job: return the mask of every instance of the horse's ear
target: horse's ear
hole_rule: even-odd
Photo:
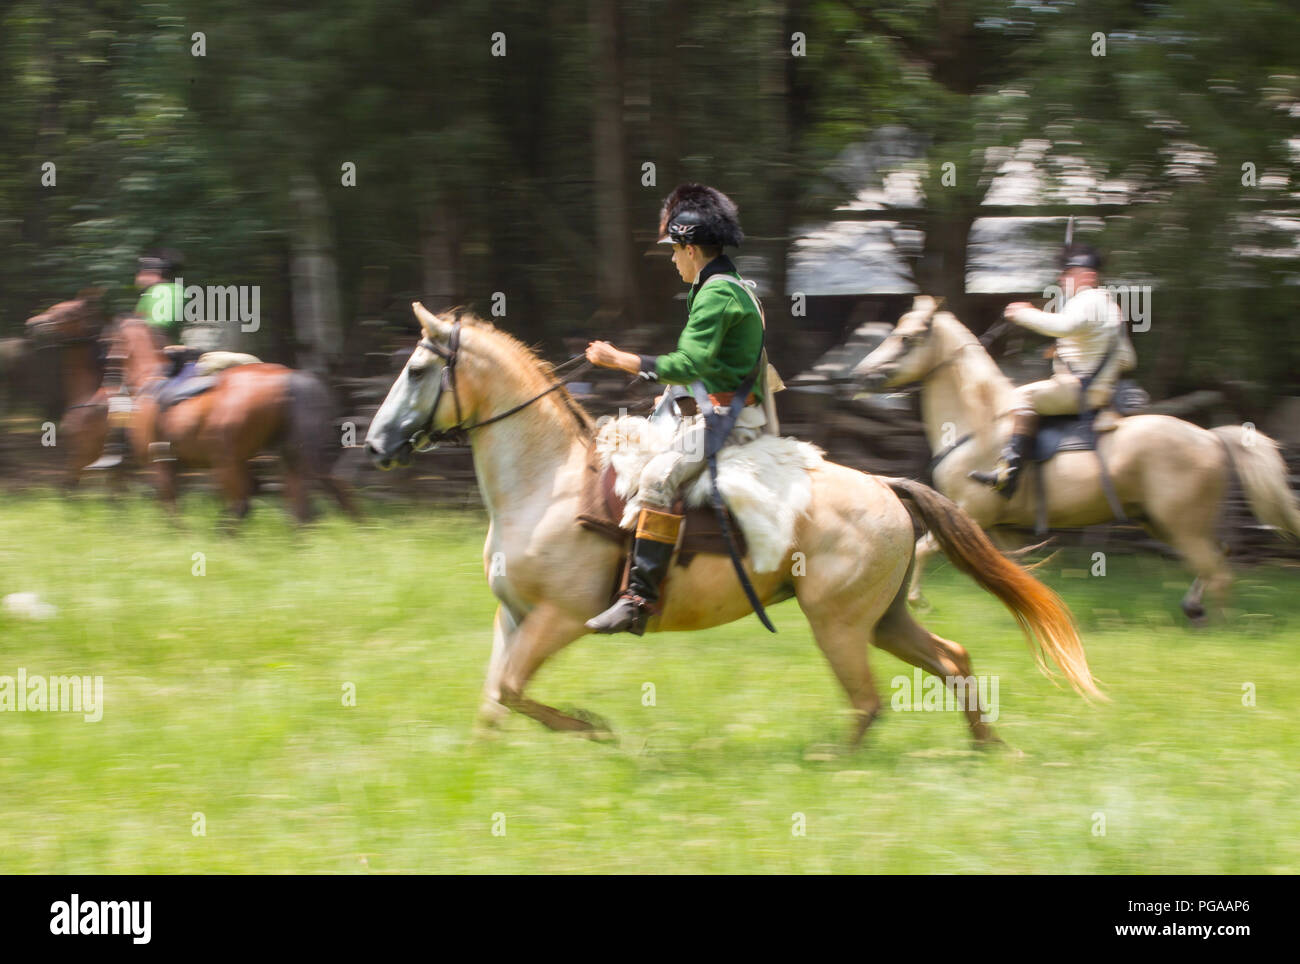
[[[412,308],[424,331],[432,340],[445,339],[450,333],[451,325],[447,322],[427,309],[419,302],[413,302]]]

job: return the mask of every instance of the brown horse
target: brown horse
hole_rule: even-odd
[[[408,462],[413,449],[458,430],[468,433],[479,483],[491,519],[483,557],[492,591],[500,602],[480,721],[490,725],[511,709],[556,729],[599,735],[592,723],[525,696],[526,686],[547,658],[586,633],[585,621],[608,606],[611,580],[624,556],[622,548],[581,527],[576,520],[583,507],[593,427],[589,417],[529,349],[507,334],[474,319],[463,325],[414,305],[425,335],[371,423],[366,442],[373,459],[382,469]],[[749,575],[765,606],[795,597],[856,713],[849,740],[855,745],[882,708],[866,654],[869,642],[943,679],[952,691],[970,684],[972,668],[965,648],[915,623],[906,604],[906,586],[914,555],[913,515],[936,536],[950,560],[1010,609],[1041,658],[1054,661],[1078,692],[1099,696],[1069,611],[1050,589],[999,553],[965,512],[927,486],[907,480],[877,478],[825,461],[810,472],[811,504],[795,525],[794,540],[778,570]],[[727,557],[699,554],[670,578],[679,589],[666,591],[663,611],[649,621],[649,632],[698,630],[740,619],[752,612]],[[967,724],[977,742],[997,740],[981,710],[966,705]]]
[[[98,458],[108,436],[108,392],[101,388],[103,369],[100,359],[100,339],[107,317],[102,301],[103,289],[84,289],[72,300],[61,302],[27,320],[26,329],[30,341],[42,349],[57,352],[55,375],[59,388],[61,419],[56,431],[55,443],[66,451],[66,485],[76,487],[84,469]],[[120,474],[115,474],[115,483],[120,484]]]
[[[133,453],[142,465],[152,464],[159,494],[170,513],[175,511],[178,467],[215,469],[229,511],[236,519],[247,515],[253,484],[249,461],[262,451],[277,447],[282,454],[285,484],[295,517],[306,522],[311,514],[307,485],[316,481],[330,493],[346,513],[356,516],[356,508],[346,484],[331,473],[329,453],[337,444],[331,436],[331,405],[326,389],[316,376],[276,364],[256,363],[230,368],[217,375],[217,384],[208,391],[160,410],[156,393],[170,364],[165,353],[158,347],[151,327],[134,316],[119,320],[112,333],[110,353],[122,358],[124,386],[132,400],[127,433]]]

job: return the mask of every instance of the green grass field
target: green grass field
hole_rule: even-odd
[[[1176,606],[1188,579],[1177,565],[1152,557],[1112,557],[1104,579],[1085,575],[1086,556],[1054,561],[1042,572],[1077,613],[1093,668],[1114,702],[1094,708],[1039,675],[1010,614],[946,563],[931,575],[926,625],[970,649],[977,673],[1000,678],[999,732],[1025,755],[974,752],[957,713],[885,711],[860,752],[838,759],[817,751],[845,730],[844,700],[793,601],[772,611],[780,633],[770,637],[753,618],[702,634],[582,639],[547,666],[532,690],[540,700],[600,712],[619,734],[616,746],[557,735],[515,716],[492,742],[471,738],[495,608],[481,572],[482,516],[378,507],[360,527],[333,516],[300,533],[287,523],[277,499],[262,501],[237,539],[216,534],[216,503],[199,493],[186,499],[184,529],[169,528],[151,500],[9,495],[0,509],[0,595],[34,591],[59,611],[45,622],[0,613],[0,675],[102,675],[104,718],[91,724],[75,713],[0,712],[0,873],[285,873],[517,872],[1300,873],[1300,703],[1285,685],[1300,658],[1300,572],[1272,567],[1241,571],[1229,621],[1199,632],[1184,628]],[[910,668],[874,650],[872,661],[883,693]],[[1256,706],[1243,706],[1244,683],[1255,684]],[[654,683],[655,706],[643,706],[644,683]],[[207,574],[192,574],[200,552]]]

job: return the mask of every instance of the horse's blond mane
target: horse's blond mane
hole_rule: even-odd
[[[953,361],[952,370],[958,386],[958,394],[970,424],[978,437],[985,438],[992,432],[999,414],[997,384],[993,379],[985,376],[993,373],[1000,374],[1000,370],[974,334],[951,312],[941,311],[935,315],[935,322],[943,321],[943,330],[953,339],[954,343],[948,356]],[[987,362],[991,372],[986,371],[983,362]]]
[[[489,333],[493,339],[519,357],[522,366],[537,375],[548,385],[556,380],[555,366],[540,355],[539,349],[528,345],[512,334],[471,312],[456,308],[449,312],[464,326]],[[573,418],[571,426],[576,437],[589,439],[594,433],[594,424],[591,417],[565,386],[551,393]]]

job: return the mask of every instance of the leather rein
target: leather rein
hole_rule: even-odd
[[[447,347],[442,346],[425,335],[417,345],[432,352],[444,360],[437,392],[427,421],[409,440],[415,452],[424,452],[443,441],[450,441],[454,444],[468,444],[470,431],[502,420],[520,411],[563,386],[575,376],[591,365],[587,361],[542,391],[505,411],[469,425],[464,424],[464,417],[456,385],[456,370],[460,347],[461,322],[458,318],[453,324]],[[451,428],[435,431],[433,425],[444,390],[451,393],[455,406],[456,422]],[[586,357],[585,353],[574,356],[554,368],[554,373]]]

